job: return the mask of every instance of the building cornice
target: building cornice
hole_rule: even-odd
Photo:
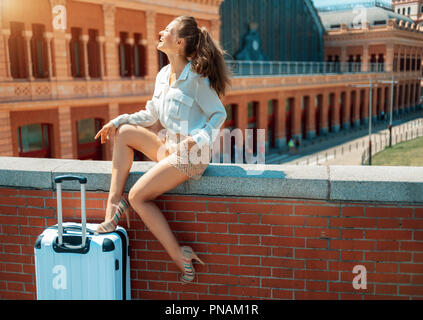
[[[89,3],[104,5],[110,4],[118,8],[130,9],[144,11],[151,10],[157,13],[177,16],[180,15],[186,15],[188,7],[195,14],[197,18],[210,19],[215,19],[219,18],[219,7],[223,0],[177,0],[167,1],[145,0],[92,0],[74,0],[78,2]]]
[[[419,46],[423,46],[423,28],[415,24],[403,24],[402,21],[398,23],[395,19],[390,19],[387,26],[371,26],[367,25],[367,27],[362,29],[352,28],[347,28],[346,25],[342,25],[340,29],[328,31],[328,33],[324,36],[325,42],[325,46],[331,46],[335,45],[334,43],[355,41],[366,42],[373,45],[379,42],[382,43],[386,43],[386,40],[400,44]],[[419,45],[420,41],[422,45]]]

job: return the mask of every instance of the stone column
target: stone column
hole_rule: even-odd
[[[414,103],[416,107],[419,105],[420,101],[419,102],[420,98],[420,81],[418,81],[420,80],[416,81],[414,85],[415,85],[415,90]]]
[[[413,53],[411,61],[411,70],[413,70],[413,72],[417,72],[417,51],[418,49],[414,47],[413,46],[412,51]],[[414,58],[414,63],[413,61]]]
[[[8,42],[10,37],[11,31],[8,29],[3,29],[2,31],[3,41],[0,42],[0,59],[5,62],[4,63],[4,69],[3,73],[0,77],[6,80],[12,80],[10,59],[9,48]],[[3,45],[3,50],[1,50],[1,45]]]
[[[397,47],[397,67],[396,72],[400,72],[400,68],[401,54],[401,47],[399,44]]]
[[[411,56],[410,55],[410,51],[409,47],[405,47],[404,63],[404,72],[410,72],[408,71],[407,70],[407,57]]]
[[[315,113],[316,111],[316,102],[317,96],[315,92],[314,92],[309,95],[309,99],[308,110],[306,110],[306,127],[307,125],[306,132],[306,137],[307,139],[311,139],[315,137],[316,135]]]
[[[104,50],[105,38],[104,36],[100,36],[96,38],[99,45],[99,50],[100,76],[101,79],[104,79],[105,75],[105,69]]]
[[[334,101],[332,117],[332,123],[333,127],[332,130],[334,132],[339,132],[340,130],[340,89],[338,88],[336,88],[334,94]]]
[[[281,94],[277,100],[277,104],[275,110],[275,133],[276,147],[280,150],[286,147],[287,143],[286,141],[285,130],[285,126],[286,116],[285,118],[286,110],[286,100],[287,96],[283,94]]]
[[[30,80],[34,80],[33,71],[33,67],[31,51],[31,39],[33,34],[32,31],[26,30],[22,32],[22,34],[26,42],[26,46],[27,64],[27,78]]]
[[[405,113],[406,109],[406,104],[405,100],[406,102],[407,92],[407,87],[406,89],[407,82],[405,81],[401,84],[403,84],[403,88],[402,92],[403,92],[401,99],[401,110],[400,108],[401,113]]]
[[[398,114],[402,114],[403,110],[402,108],[404,99],[404,84],[401,80],[398,84],[398,106],[397,104],[398,110]]]
[[[368,46],[369,45],[365,44],[363,46],[363,50],[362,67],[362,72],[368,72],[369,70],[369,57]]]
[[[291,109],[292,119],[292,134],[293,138],[297,138],[301,141],[302,141],[301,122],[301,115],[302,109],[301,111],[302,101],[302,95],[299,91],[295,94],[295,98],[294,107],[292,111]]]
[[[409,81],[408,80],[407,85],[408,85],[406,98],[405,105],[406,111],[409,112],[411,111],[411,96],[412,92],[411,87],[411,82]]]
[[[60,142],[60,158],[65,159],[70,159],[74,158],[73,151],[72,131],[71,114],[71,108],[68,106],[62,106],[58,108],[59,126],[60,138],[59,136]]]
[[[401,55],[400,62],[402,57],[403,61],[403,70],[401,71],[401,70],[400,68],[400,72],[403,72],[405,72],[406,68],[406,50],[404,46],[402,46],[401,49]]]
[[[128,69],[129,69],[130,73],[130,77],[133,79],[135,78],[134,74],[135,74],[134,55],[135,55],[134,50],[134,44],[135,42],[133,38],[127,38],[126,40],[126,44],[129,45],[129,61],[126,61]]]
[[[393,116],[398,116],[399,102],[399,84],[395,84],[394,87],[395,92],[394,96],[393,109]]]
[[[105,3],[103,6],[104,19],[105,45],[105,53],[104,53],[106,69],[107,76],[106,79],[115,79],[119,78],[119,60],[118,51],[116,50],[115,37],[115,12],[116,8],[114,4],[109,3]]]
[[[345,64],[347,61],[346,47],[344,46],[341,47],[340,63],[345,65]]]
[[[118,75],[119,77],[123,77],[122,67],[120,59],[119,60],[120,55],[120,51],[121,39],[119,37],[115,37],[114,40],[115,46],[115,50],[117,53],[117,57]]]
[[[401,112],[404,113],[407,111],[407,105],[406,100],[407,102],[408,89],[408,85],[407,81],[404,81],[403,84],[403,94],[401,100]]]
[[[345,92],[344,110],[343,119],[343,123],[342,125],[344,130],[346,130],[350,129],[351,125],[351,111],[352,113],[351,106],[351,91],[350,89],[346,89]]]
[[[328,126],[328,118],[329,112],[328,114],[329,106],[329,98],[328,93],[327,91],[323,91],[322,94],[322,101],[321,116],[321,120],[320,135],[327,135],[329,131]]]
[[[12,138],[12,129],[10,121],[10,112],[8,111],[1,111],[0,114],[0,156],[17,156],[17,154],[14,154]]]
[[[379,101],[380,107],[380,113],[376,116],[379,116],[380,115],[383,110],[386,118],[386,113],[387,113],[385,109],[385,101],[386,97],[385,96],[385,91],[386,87],[385,85],[381,85],[381,89],[380,102]],[[388,96],[389,98],[389,95]]]
[[[268,134],[268,100],[266,99],[262,99],[258,101],[259,105],[258,106],[258,114],[257,125],[257,129],[264,129],[265,131],[265,150],[267,151],[269,147]],[[259,144],[256,145],[259,146]]]
[[[71,34],[65,34],[66,58],[66,64],[67,78],[70,79],[72,78],[72,65],[70,48],[70,44],[72,36]]]
[[[358,90],[354,90],[355,94],[355,100],[353,101],[352,108],[352,114],[353,126],[355,127],[359,127],[360,123],[360,109],[359,111],[360,105],[360,96],[361,92],[359,88]]]
[[[146,78],[154,80],[159,70],[158,61],[157,44],[157,40],[158,34],[156,34],[156,11],[147,10],[146,13],[147,37],[147,54],[146,52],[147,60],[147,73]]]
[[[389,43],[391,44],[388,44],[386,50],[385,69],[386,72],[391,72],[393,71],[394,53],[394,47],[393,43]]]
[[[374,87],[372,90],[373,90],[372,95],[372,121],[374,121],[374,123],[377,119],[377,91],[378,87]]]
[[[86,34],[82,34],[81,37],[83,53],[84,61],[84,72],[85,78],[86,80],[90,80],[89,71],[88,51],[88,46],[89,36]]]
[[[66,25],[66,21],[61,18],[60,21],[63,24],[58,28],[53,28],[53,37],[51,41],[52,47],[51,45],[52,63],[53,67],[54,78],[58,80],[67,80],[71,79],[71,73],[69,72],[70,60],[69,42],[67,42]],[[66,0],[50,0],[51,9],[58,5],[64,6],[66,9]],[[64,12],[60,13],[64,15]]]
[[[54,79],[53,73],[53,69],[52,50],[51,43],[53,36],[54,35],[50,32],[46,32],[45,31],[44,36],[47,46],[47,54],[48,62],[49,78],[50,80]]]
[[[409,110],[413,112],[415,111],[415,104],[414,100],[415,94],[415,83],[412,81],[410,81],[409,86],[410,91],[409,102]]]

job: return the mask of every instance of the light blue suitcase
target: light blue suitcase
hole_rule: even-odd
[[[96,235],[94,233],[98,224],[86,224],[85,195],[85,185],[88,179],[80,176],[66,175],[55,178],[57,189],[58,217],[58,224],[45,229],[37,239],[34,247],[35,257],[37,300],[130,300],[130,251],[128,235],[124,228],[118,227],[114,232]],[[81,184],[81,223],[62,223],[61,185],[63,180],[78,180]]]

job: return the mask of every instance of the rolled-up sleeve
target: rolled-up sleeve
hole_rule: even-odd
[[[158,106],[152,100],[148,100],[146,104],[145,109],[135,113],[131,114],[123,114],[111,120],[111,121],[117,129],[120,125],[129,123],[146,127],[153,125],[159,118],[158,110]],[[160,78],[163,74],[163,67],[156,77],[154,95],[158,95],[159,91],[161,90],[160,83]]]
[[[157,108],[152,100],[148,100],[146,104],[146,109],[132,114],[124,114],[120,115],[111,121],[116,128],[123,124],[133,124],[142,126],[147,127],[153,125],[158,119],[158,113]]]
[[[220,129],[227,117],[226,111],[217,93],[214,89],[210,87],[210,83],[208,78],[200,77],[198,81],[196,100],[198,104],[206,116],[208,120],[206,124],[194,135],[191,137],[196,141],[200,148],[207,143],[210,147],[213,142],[213,129],[218,130]]]

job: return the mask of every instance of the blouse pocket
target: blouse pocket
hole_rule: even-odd
[[[174,118],[182,120],[188,120],[190,110],[192,106],[194,101],[193,98],[189,97],[189,96],[184,94],[179,91],[173,91],[170,97],[169,115],[173,118]]]

